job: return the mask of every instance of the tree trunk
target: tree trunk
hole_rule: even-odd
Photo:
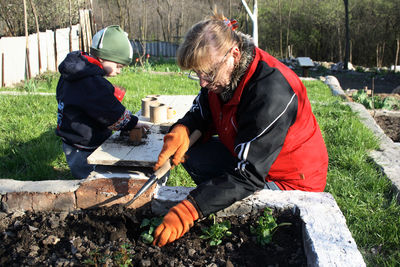
[[[349,20],[349,15],[348,4],[348,0],[344,0],[345,10],[345,27],[346,35],[345,52],[344,69],[346,70],[348,69],[349,55],[350,43],[350,39]]]
[[[125,30],[124,19],[124,17],[122,7],[120,1],[121,0],[118,0],[116,1],[119,13],[118,20],[119,18],[119,26],[124,30]]]
[[[342,62],[343,61],[342,48],[342,42],[341,44],[342,39],[341,35],[340,26],[337,28],[338,36],[338,61]]]
[[[231,20],[232,16],[232,0],[229,0],[229,17]]]
[[[400,45],[400,39],[398,36],[397,41],[397,45],[395,57],[394,72],[396,72],[396,70],[398,62],[399,55]]]
[[[383,42],[382,45],[379,43],[377,44],[376,53],[376,65],[378,68],[382,67],[383,63],[384,54],[385,46],[385,42]]]
[[[352,51],[353,43],[350,39],[350,49],[349,62],[353,62],[352,57]]]
[[[280,57],[283,58],[283,41],[282,24],[282,15],[281,2],[282,1],[278,0],[278,5],[279,21],[279,36],[280,52]]]
[[[41,72],[42,67],[41,62],[41,58],[40,41],[40,32],[39,27],[38,18],[35,5],[34,4],[32,0],[30,0],[30,2],[35,19],[36,28],[37,34],[38,52],[38,65],[39,75]]]
[[[169,0],[164,1],[167,3],[167,41],[170,42],[172,37],[172,18],[171,20],[172,15],[172,11],[171,9],[172,5]]]
[[[166,32],[166,30],[163,22],[164,20],[163,21],[163,16],[159,6],[158,5],[156,10],[160,18],[160,22],[162,30],[163,37],[164,41],[167,41]]]
[[[291,0],[289,9],[288,20],[287,28],[286,41],[286,47],[287,47],[286,52],[286,56],[288,59],[291,55],[292,54],[288,52],[289,45],[289,41],[290,25],[291,14],[292,8],[293,0]]]

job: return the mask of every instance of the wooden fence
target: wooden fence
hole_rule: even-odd
[[[71,50],[79,50],[79,25],[74,25],[72,28],[58,29],[54,31],[48,30],[45,32],[40,32],[40,53],[41,69],[39,69],[39,56],[38,49],[37,34],[31,34],[28,38],[30,70],[31,78],[45,71],[57,71],[58,64],[60,63]],[[1,62],[0,66],[1,80],[1,87],[10,86],[23,80],[27,77],[26,38],[24,37],[4,37],[0,39],[0,46]],[[71,49],[70,46],[70,30],[71,32]]]

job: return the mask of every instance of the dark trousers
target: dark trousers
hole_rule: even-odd
[[[236,168],[237,160],[217,137],[212,137],[207,143],[197,144],[190,148],[186,154],[187,158],[183,166],[197,185],[198,185],[214,177],[218,177],[227,171]],[[276,190],[280,190],[274,182],[267,182],[265,186],[266,189]]]
[[[65,143],[63,143],[63,150],[66,157],[66,160],[70,168],[72,174],[75,178],[80,179],[84,179],[88,177],[90,173],[94,170],[96,165],[89,164],[87,163],[87,159],[90,155],[93,152],[85,151],[81,150],[75,147],[69,145]]]

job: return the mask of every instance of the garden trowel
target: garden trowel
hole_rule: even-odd
[[[152,174],[148,180],[140,189],[134,196],[131,200],[124,204],[125,207],[129,206],[146,191],[158,180],[164,176],[171,168],[172,167],[171,160],[172,159],[169,159],[157,170]],[[201,134],[200,130],[195,130],[190,136],[190,140],[189,147],[190,147],[200,138]]]

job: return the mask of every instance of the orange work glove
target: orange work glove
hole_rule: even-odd
[[[158,157],[158,160],[153,169],[156,170],[160,168],[171,156],[173,156],[172,161],[173,165],[177,166],[179,164],[183,161],[183,156],[187,151],[189,147],[190,140],[189,139],[189,131],[187,127],[181,124],[177,124],[172,130],[171,132],[165,135],[163,147]]]
[[[163,222],[157,227],[154,233],[154,239],[153,244],[161,247],[168,243],[170,243],[180,238],[194,225],[194,221],[199,218],[198,212],[191,202],[187,200],[184,200],[178,204],[170,209],[168,213],[164,217]]]

